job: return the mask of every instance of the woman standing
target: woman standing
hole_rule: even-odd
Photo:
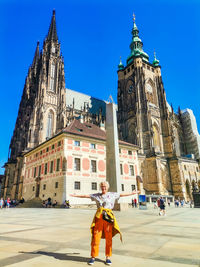
[[[88,195],[77,195],[73,194],[70,196],[74,197],[85,198],[89,198],[93,201],[95,201],[97,206],[97,210],[92,223],[91,228],[92,237],[91,246],[91,258],[88,264],[93,265],[97,256],[98,256],[99,250],[100,239],[105,237],[106,241],[106,246],[105,250],[106,258],[106,264],[111,266],[111,262],[110,258],[112,254],[112,237],[119,233],[120,235],[120,239],[122,240],[120,229],[118,225],[115,217],[112,211],[114,207],[115,201],[121,197],[133,195],[140,192],[133,191],[133,192],[129,194],[122,194],[114,192],[108,192],[109,187],[109,183],[106,181],[100,183],[101,193],[99,193]]]
[[[10,208],[10,205],[11,201],[9,197],[7,198],[6,207],[9,208]]]

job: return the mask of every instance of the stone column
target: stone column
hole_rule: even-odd
[[[110,186],[109,191],[112,192],[121,192],[120,175],[120,170],[119,151],[118,134],[117,123],[116,110],[116,106],[112,103],[107,103],[106,106],[106,173],[107,181],[109,182]],[[128,203],[116,203],[114,210],[120,210],[125,209],[128,207]]]

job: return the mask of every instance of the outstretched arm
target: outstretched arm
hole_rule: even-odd
[[[71,197],[84,198],[90,198],[90,195],[82,195],[70,194]]]
[[[124,194],[120,194],[120,197],[130,196],[141,192],[139,191],[135,191],[135,189],[132,193]]]

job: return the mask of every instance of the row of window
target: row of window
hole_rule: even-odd
[[[74,170],[76,171],[80,171],[81,169],[81,162],[80,158],[75,158],[74,161]],[[91,172],[97,172],[96,161],[97,160],[91,160],[91,166],[90,164]],[[134,176],[134,165],[129,165],[129,174],[130,176]],[[120,164],[120,174],[123,175],[123,166],[124,165]]]
[[[55,182],[55,188],[58,188],[58,182]],[[43,184],[43,190],[46,190],[46,184]],[[32,190],[35,191],[35,186],[33,186]]]
[[[129,165],[129,174],[130,176],[134,176],[134,165]],[[123,175],[123,166],[124,165],[120,164],[120,175]]]
[[[143,64],[144,69],[146,66],[147,69],[152,71],[153,72],[154,72],[154,68],[152,68],[148,65]],[[128,69],[124,71],[124,75],[127,75],[125,74],[130,72],[130,66]],[[134,65],[133,66],[132,64],[131,69],[134,69]]]
[[[81,162],[80,158],[75,158],[74,161],[74,170],[76,171],[80,171],[81,169]],[[92,172],[96,173],[97,171],[97,164],[96,160],[91,160],[90,162],[90,166],[91,172]]]
[[[90,143],[90,148],[92,149],[96,149],[96,144],[92,143]],[[76,146],[80,146],[80,141],[76,140],[74,142],[75,147]],[[43,151],[42,149],[40,152],[41,153],[37,153],[33,156],[37,158],[39,154],[42,155]],[[57,146],[57,147],[61,146],[61,141],[58,141]],[[52,150],[55,149],[55,144],[52,144],[51,148]],[[132,151],[130,149],[128,152],[128,155],[132,155]],[[49,152],[49,148],[51,147],[47,147],[45,151],[45,152]],[[121,153],[121,149],[119,149],[119,153]]]
[[[54,161],[53,159],[50,163],[50,168],[49,173],[53,173],[54,167]],[[60,169],[60,159],[59,157],[56,161],[56,171],[59,171]],[[48,163],[45,163],[44,172],[45,176],[47,174],[48,168]]]
[[[74,158],[74,171],[81,171],[81,159],[79,158]],[[90,169],[92,173],[96,173],[97,171],[97,161],[95,160],[91,160],[90,163]],[[134,170],[134,165],[129,165],[129,174],[130,176],[134,176],[135,175]],[[50,162],[50,166],[49,173],[53,173],[54,169],[54,160],[53,160],[51,161]],[[59,157],[56,161],[56,171],[59,171],[60,169],[60,159]],[[44,174],[45,176],[48,172],[48,162],[46,162],[44,166]],[[120,175],[123,175],[123,164],[120,164]],[[37,167],[34,167],[34,172],[33,176],[35,179],[37,171]],[[40,164],[38,171],[38,175],[40,178],[41,172],[41,166]]]
[[[43,154],[43,150],[39,151],[41,152],[35,154],[34,157],[37,158],[39,154],[42,155]],[[61,146],[61,141],[59,141],[58,140],[57,147]],[[52,150],[55,149],[55,145],[54,143],[51,147],[51,148]],[[49,149],[50,147],[47,147],[45,150],[45,152],[49,152]]]
[[[60,159],[59,157],[56,161],[56,171],[59,171],[60,169]],[[50,171],[48,172],[53,173],[54,167],[54,163],[53,159],[50,163]],[[44,168],[44,173],[46,176],[48,169],[48,164],[46,161]],[[34,167],[34,170],[33,177],[36,178],[37,168],[37,167]],[[40,178],[41,174],[41,164],[38,168],[39,168],[38,171],[38,175]]]
[[[128,155],[132,155],[133,153],[130,149],[128,152]],[[119,152],[121,155],[121,149],[120,147]]]
[[[74,184],[74,189],[76,190],[80,190],[81,188],[81,182],[79,181],[75,181]],[[97,190],[97,183],[96,182],[92,182],[91,185],[91,189],[93,190]],[[136,189],[135,185],[132,184],[131,186],[131,190],[134,191]],[[125,191],[124,186],[124,184],[121,184],[121,191]]]
[[[90,148],[92,149],[96,149],[96,144],[92,143],[90,143]],[[75,146],[80,146],[80,141],[75,140],[74,143]]]
[[[185,164],[184,166],[184,170],[187,170],[187,166]],[[197,167],[196,166],[196,171],[199,172],[199,168]]]
[[[90,148],[92,149],[96,149],[96,144],[92,143],[90,143]],[[80,141],[75,140],[74,143],[75,146],[80,146]],[[128,152],[128,155],[132,155],[133,153],[130,149]],[[119,149],[119,153],[121,153],[121,149]]]
[[[74,184],[74,189],[76,190],[80,190],[81,188],[81,182],[79,181],[75,181]],[[91,190],[97,190],[97,184],[96,182],[92,182],[91,185]],[[132,184],[131,186],[131,190],[134,191],[136,189],[135,185]],[[121,184],[121,191],[125,191],[124,186],[124,184]],[[43,184],[43,190],[46,190],[47,187],[46,184]],[[55,188],[58,188],[58,182],[55,182]],[[32,190],[35,191],[35,186],[33,186]]]

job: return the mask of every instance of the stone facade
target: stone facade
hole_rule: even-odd
[[[175,114],[172,107],[171,108],[167,102],[161,74],[161,68],[155,54],[153,63],[150,63],[148,56],[143,50],[143,45],[141,40],[138,35],[139,31],[134,21],[132,33],[133,35],[132,41],[130,46],[131,50],[131,54],[127,60],[127,64],[125,67],[120,61],[118,72],[118,123],[120,138],[128,142],[136,144],[140,147],[139,153],[140,169],[141,169],[144,182],[144,188],[148,194],[163,194],[161,195],[173,194],[177,197],[188,198],[188,193],[186,197],[186,179],[182,176],[181,165],[187,165],[188,164],[192,165],[195,172],[190,173],[191,177],[188,181],[190,188],[192,180],[198,183],[200,175],[197,161],[185,157],[187,153],[186,146],[186,139],[187,133],[182,123],[181,112]]]

